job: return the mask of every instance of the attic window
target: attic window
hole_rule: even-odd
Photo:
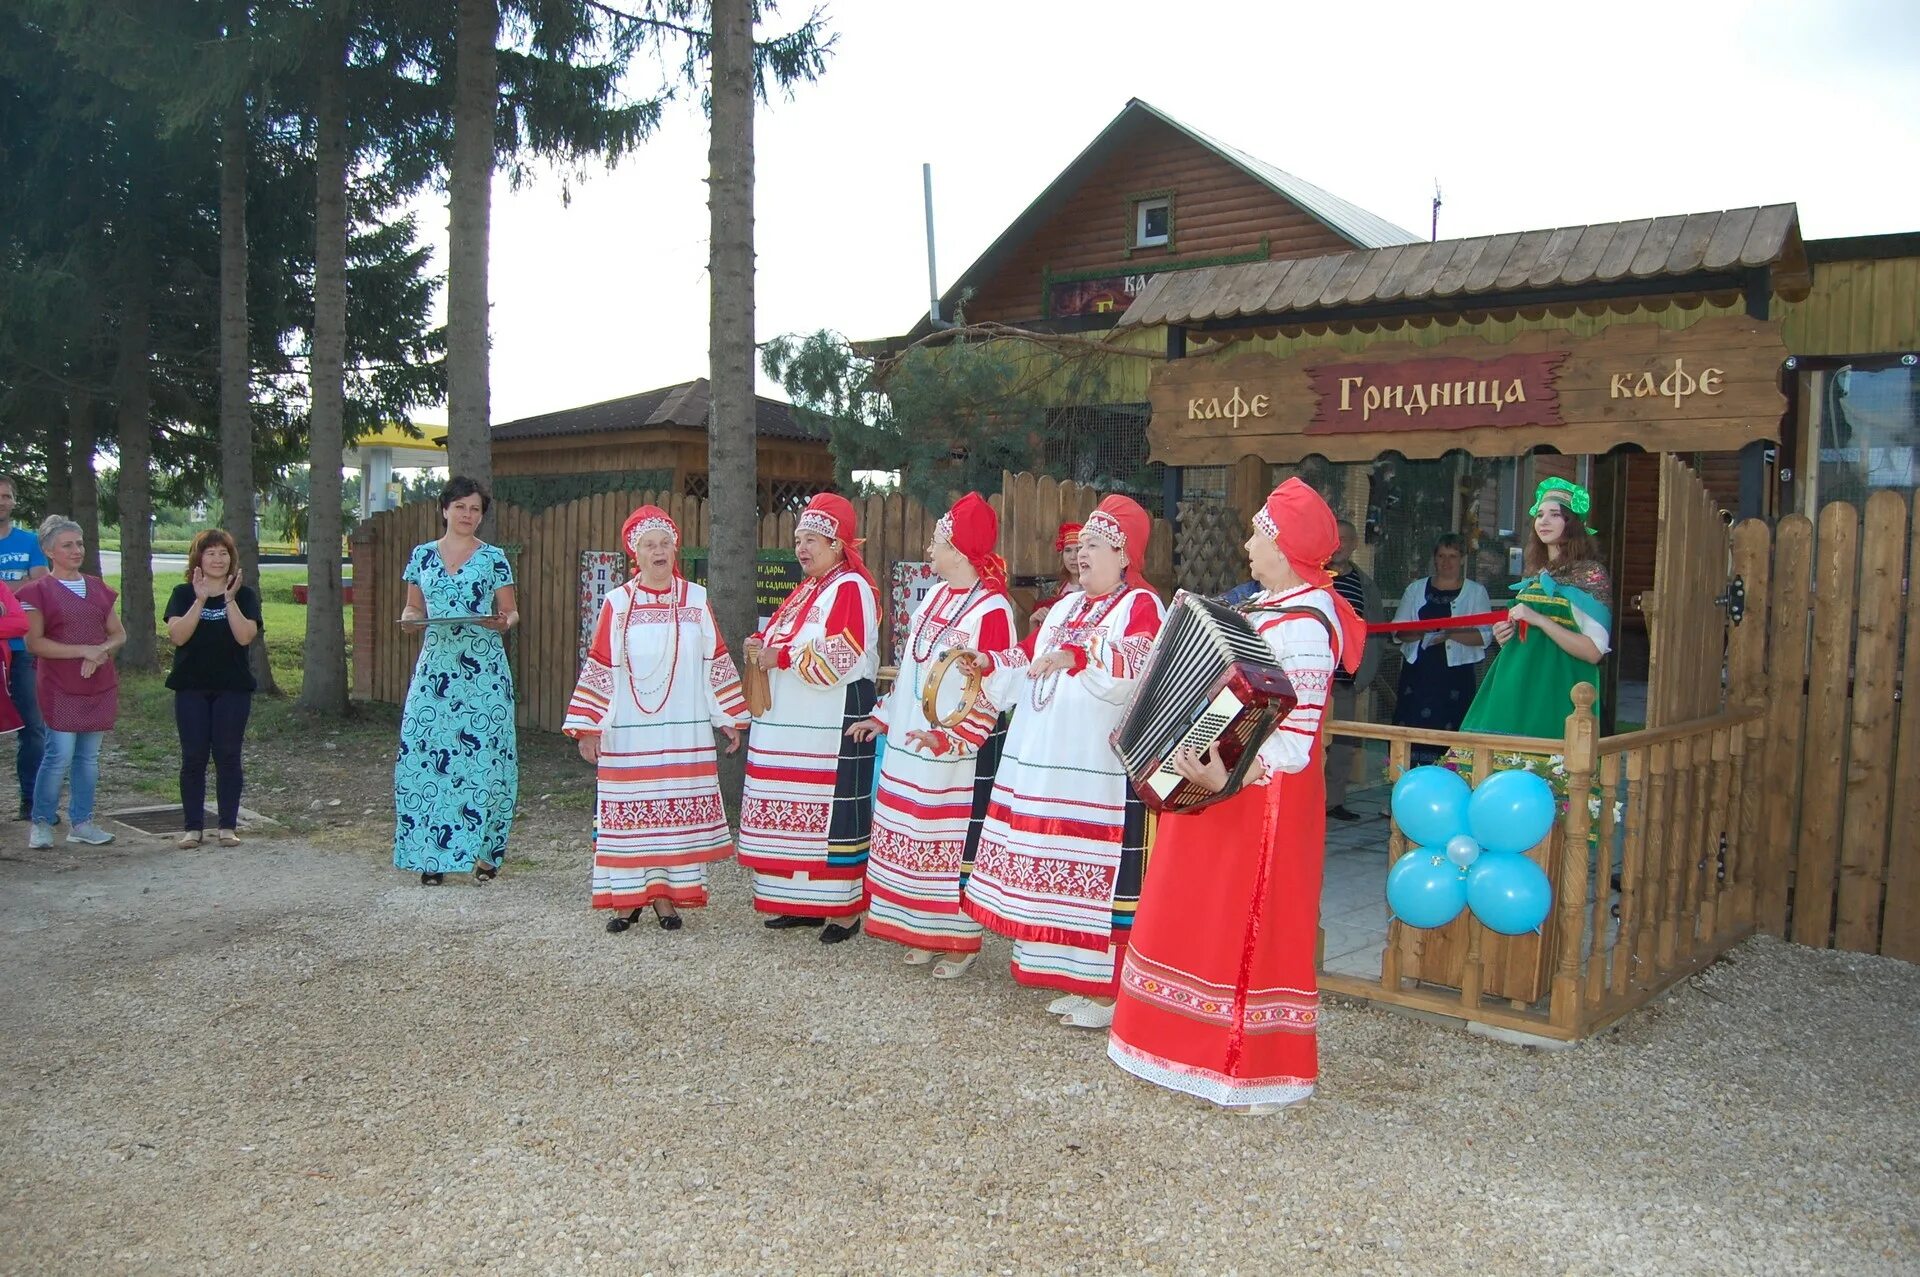
[[[1165,246],[1170,242],[1171,216],[1171,197],[1157,197],[1138,201],[1135,205],[1135,247]]]

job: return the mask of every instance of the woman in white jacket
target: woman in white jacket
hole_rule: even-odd
[[[1398,644],[1404,660],[1399,679],[1394,721],[1398,725],[1456,732],[1474,698],[1477,682],[1475,666],[1485,660],[1492,637],[1490,627],[1466,627],[1411,634]],[[1484,614],[1492,609],[1487,589],[1464,576],[1466,542],[1458,533],[1447,532],[1438,538],[1433,549],[1433,574],[1411,582],[1403,593],[1393,620],[1399,622]],[[1435,763],[1445,750],[1439,746],[1414,746],[1413,764]]]

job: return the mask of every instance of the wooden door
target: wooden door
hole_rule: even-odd
[[[1659,512],[1653,588],[1636,598],[1649,630],[1649,668],[1645,727],[1651,729],[1711,716],[1721,711],[1728,614],[1724,600],[1731,580],[1731,529],[1718,500],[1694,470],[1671,453],[1660,456]]]

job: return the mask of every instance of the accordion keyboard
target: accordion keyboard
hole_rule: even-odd
[[[1203,751],[1214,744],[1244,707],[1244,701],[1230,689],[1224,689],[1204,708],[1180,738],[1166,760],[1162,761],[1145,783],[1164,800],[1183,779],[1172,765],[1172,757],[1188,749]]]

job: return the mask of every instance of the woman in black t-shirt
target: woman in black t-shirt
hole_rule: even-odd
[[[185,584],[176,586],[165,609],[167,632],[176,649],[166,685],[175,692],[176,721],[182,748],[180,787],[185,832],[177,844],[183,848],[199,847],[204,836],[206,770],[210,754],[215,766],[219,842],[224,846],[238,845],[237,822],[242,786],[241,747],[255,686],[246,649],[259,632],[260,604],[255,590],[242,585],[233,538],[222,529],[207,529],[196,535],[189,550]]]

